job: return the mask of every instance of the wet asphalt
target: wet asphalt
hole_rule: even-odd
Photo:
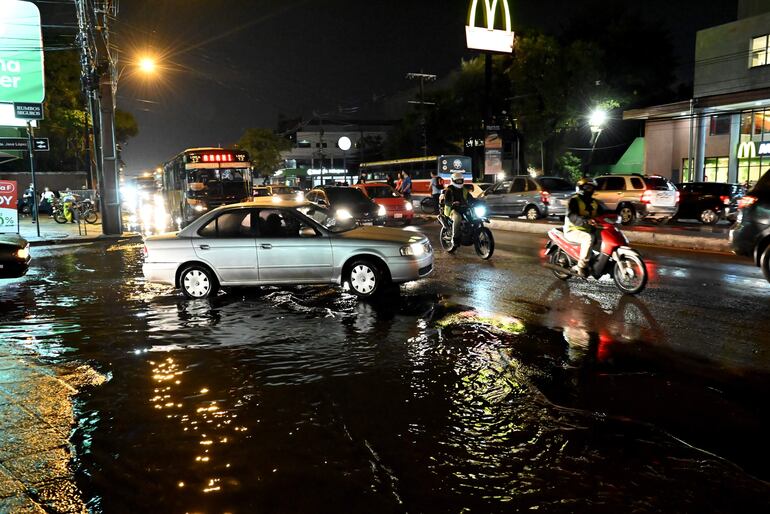
[[[759,512],[770,503],[767,393],[770,388],[769,286],[751,263],[731,256],[640,248],[654,274],[646,291],[637,297],[621,296],[611,282],[561,282],[540,265],[540,237],[497,232],[497,250],[490,262],[480,261],[469,247],[450,257],[437,249],[435,274],[375,301],[363,302],[330,287],[239,289],[206,301],[188,301],[167,287],[145,283],[141,275],[141,243],[100,244],[37,251],[34,267],[25,278],[4,283],[0,295],[0,339],[5,347],[33,349],[43,364],[87,364],[107,379],[74,395],[73,456],[69,466],[85,503],[92,512],[514,512],[536,509],[545,512]],[[418,229],[434,234],[430,224]]]

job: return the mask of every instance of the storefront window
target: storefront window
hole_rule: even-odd
[[[770,158],[766,157],[761,158],[747,159],[739,159],[738,164],[738,182],[742,184],[749,182],[750,186],[753,186],[767,169],[770,169]]]
[[[704,164],[704,181],[709,182],[728,182],[729,157],[715,157],[713,158],[706,158]],[[683,159],[682,172],[682,182],[689,182],[697,180],[693,172],[691,172],[688,159]]]
[[[710,130],[709,135],[713,136],[716,135],[724,135],[730,133],[730,127],[731,115],[717,115],[715,116],[711,116],[710,121]]]
[[[761,135],[763,130],[764,122],[764,111],[759,111],[754,113],[754,127],[753,131],[754,135]]]
[[[752,126],[752,112],[743,112],[741,115],[741,135],[750,135]]]

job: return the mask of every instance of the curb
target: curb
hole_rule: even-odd
[[[77,236],[53,239],[45,239],[29,241],[30,247],[53,246],[60,246],[81,244],[85,244],[104,241],[114,241],[140,239],[142,236],[138,234],[125,234],[121,235],[102,235],[90,237],[83,237]]]
[[[691,250],[716,252],[729,254],[733,253],[726,235],[724,237],[684,235],[643,231],[637,231],[633,230],[623,230],[629,241],[636,244]],[[491,219],[489,226],[494,230],[538,234],[544,235],[557,225],[548,224],[516,221],[507,220]]]

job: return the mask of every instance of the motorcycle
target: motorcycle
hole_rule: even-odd
[[[639,252],[629,247],[627,238],[617,226],[621,219],[613,214],[595,217],[599,235],[591,251],[591,256],[588,267],[588,275],[598,280],[605,275],[611,275],[617,287],[625,294],[637,294],[645,288],[648,278],[648,271],[646,265]],[[558,279],[567,280],[572,277],[582,277],[572,269],[579,261],[580,245],[567,240],[562,228],[553,228],[548,233],[549,239],[546,244],[545,253],[548,260],[547,266]]]
[[[460,246],[473,246],[478,256],[485,260],[489,259],[494,251],[494,240],[491,230],[483,225],[488,222],[486,207],[483,202],[476,201],[457,208],[463,219],[460,231]],[[453,253],[457,249],[452,240],[452,219],[444,215],[442,208],[437,219],[441,225],[440,240],[442,248],[449,253]]]
[[[65,212],[65,203],[70,203],[66,208],[67,211],[72,211],[73,220],[82,220],[87,223],[94,224],[98,222],[98,213],[95,208],[94,202],[88,198],[79,202],[67,202],[59,200],[55,200],[52,205],[52,216],[57,223],[63,224],[67,223],[67,212]]]

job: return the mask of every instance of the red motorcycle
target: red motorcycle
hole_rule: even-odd
[[[629,247],[628,240],[618,227],[621,218],[613,214],[598,216],[595,220],[599,235],[591,251],[587,275],[598,279],[605,275],[611,275],[618,288],[623,292],[629,294],[637,294],[645,288],[648,278],[647,268],[639,252]],[[546,267],[552,270],[555,276],[563,281],[573,277],[581,277],[573,269],[579,260],[580,246],[567,240],[562,228],[555,228],[548,232],[549,240],[546,244],[545,253],[548,260]]]

